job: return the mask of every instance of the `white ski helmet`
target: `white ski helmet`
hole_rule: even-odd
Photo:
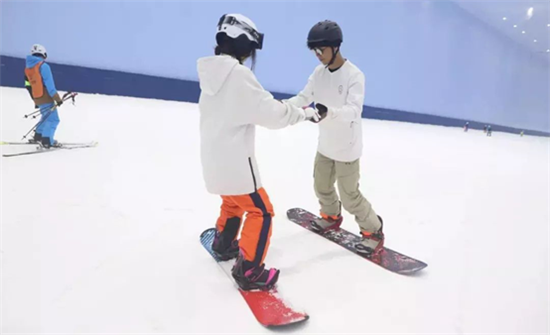
[[[31,49],[31,53],[32,55],[36,54],[40,54],[41,55],[45,58],[47,58],[47,52],[45,47],[39,44],[34,44]]]
[[[245,35],[248,40],[254,44],[256,49],[262,49],[263,43],[264,34],[260,33],[257,28],[253,21],[243,15],[239,14],[224,14],[220,19],[217,26],[217,31],[216,38],[220,34],[225,33],[229,37],[233,39],[237,39],[240,35]]]

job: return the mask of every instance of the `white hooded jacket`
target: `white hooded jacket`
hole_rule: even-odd
[[[362,121],[361,117],[364,99],[365,77],[361,70],[348,60],[337,70],[331,73],[324,65],[317,66],[304,89],[296,96],[287,101],[297,106],[306,106],[313,102],[325,105],[328,109],[328,114],[319,124],[319,133],[318,152],[331,159],[343,162],[351,162],[361,158],[363,146],[362,137]]]
[[[278,129],[305,120],[304,110],[289,103],[274,99],[272,95],[262,87],[251,70],[230,56],[221,55],[201,58],[197,62],[201,93],[199,100],[200,118],[201,156],[204,179],[208,193],[222,195],[240,195],[253,193],[262,187],[261,180],[255,157],[255,124],[272,129]]]

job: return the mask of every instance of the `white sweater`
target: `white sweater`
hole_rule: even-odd
[[[305,120],[305,114],[302,108],[274,99],[272,95],[262,87],[251,70],[230,56],[223,55],[200,58],[197,63],[201,92],[199,100],[200,120],[201,152],[203,175],[208,192],[220,195],[240,195],[253,193],[262,187],[261,180],[255,157],[255,124],[272,129],[282,128]]]
[[[361,117],[364,99],[365,77],[361,70],[347,59],[342,67],[332,73],[323,65],[317,66],[304,89],[296,96],[287,100],[294,105],[302,107],[310,104],[314,101],[328,107],[328,116],[319,123],[319,132],[318,151],[325,156],[334,160],[344,162],[351,162],[361,158],[363,146],[362,137],[362,124]]]

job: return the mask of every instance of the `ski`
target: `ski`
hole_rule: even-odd
[[[294,208],[287,211],[287,216],[289,220],[308,230],[313,232],[339,245],[361,257],[366,259],[392,272],[400,274],[413,274],[427,267],[427,264],[423,262],[400,253],[386,247],[382,250],[380,254],[371,257],[357,252],[354,246],[361,241],[361,237],[341,228],[334,230],[330,230],[324,233],[319,233],[314,230],[311,225],[312,221],[320,217],[306,210],[299,208]]]
[[[211,248],[216,232],[216,228],[211,228],[204,231],[200,237],[200,241],[203,246],[219,265],[223,271],[232,281],[241,294],[259,323],[268,328],[273,328],[297,324],[306,321],[309,317],[306,313],[298,311],[289,306],[277,291],[276,287],[265,291],[257,290],[245,291],[239,288],[235,282],[231,274],[231,269],[235,260],[223,261],[217,258]]]
[[[61,143],[62,147],[55,147],[45,148],[40,145],[34,144],[36,147],[34,150],[14,153],[3,154],[2,157],[13,157],[38,154],[52,152],[60,150],[70,150],[84,148],[90,148],[98,146],[98,142],[90,142],[88,143]],[[4,143],[11,143],[9,142],[1,142]],[[21,144],[23,143],[18,143]]]
[[[41,147],[41,143],[36,142],[22,141],[2,141],[1,143],[0,141],[0,145],[34,145],[38,146],[39,144]],[[58,142],[63,146],[73,146],[86,145],[90,145],[97,144],[97,142],[96,141],[92,141],[90,142]]]
[[[1,143],[0,141],[0,145],[33,145],[37,146],[40,144],[36,142],[35,143],[29,142],[22,142],[24,141],[18,142],[10,142],[2,141]]]

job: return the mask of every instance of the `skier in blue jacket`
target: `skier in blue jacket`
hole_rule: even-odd
[[[54,139],[55,132],[60,121],[57,109],[63,102],[56,89],[52,73],[50,67],[45,61],[47,54],[45,47],[36,43],[31,49],[31,55],[26,56],[25,81],[25,85],[29,91],[37,107],[40,108],[41,118],[38,126],[35,130],[33,141],[40,143],[45,147],[58,146],[58,143]]]

